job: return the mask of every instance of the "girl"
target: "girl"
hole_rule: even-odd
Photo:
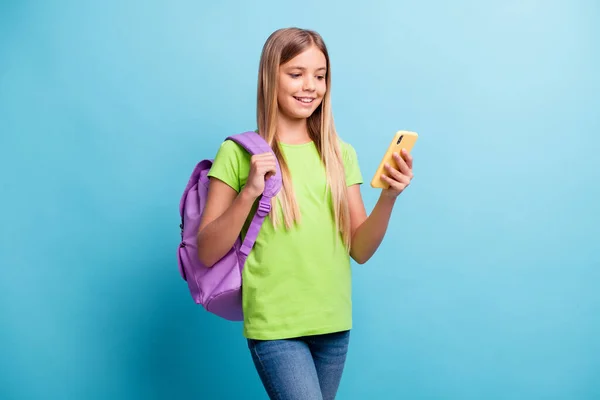
[[[210,174],[209,194],[198,234],[198,254],[205,265],[212,265],[226,254],[240,234],[246,232],[257,200],[262,193],[267,178],[276,173],[276,157],[280,165],[284,185],[276,198],[243,269],[243,287],[244,333],[258,374],[270,399],[334,399],[344,367],[351,326],[351,257],[359,264],[365,263],[374,253],[383,239],[396,198],[412,180],[412,158],[409,154],[396,155],[396,166],[387,166],[387,173],[382,177],[391,187],[383,191],[371,215],[367,217],[360,191],[362,177],[354,148],[339,139],[334,126],[330,98],[331,71],[328,51],[320,35],[313,31],[290,28],[275,31],[265,43],[259,66],[257,116],[258,132],[272,146],[274,153],[251,156],[232,141],[225,141],[217,153]]]

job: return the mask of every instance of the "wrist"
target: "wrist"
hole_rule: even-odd
[[[379,201],[384,203],[387,204],[394,205],[396,201],[398,196],[389,193],[385,190],[382,190],[380,196]]]
[[[240,199],[245,202],[254,203],[259,196],[252,193],[248,186],[244,186],[240,192],[239,195]]]

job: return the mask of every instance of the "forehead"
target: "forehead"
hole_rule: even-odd
[[[311,47],[302,52],[290,60],[281,67],[288,68],[311,69],[325,69],[327,65],[326,57],[321,50],[314,46]]]

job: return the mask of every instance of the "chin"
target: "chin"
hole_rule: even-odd
[[[314,112],[316,110],[305,110],[295,113],[296,118],[302,119],[306,119],[310,117]]]
[[[293,113],[296,117],[301,118],[307,118],[311,116],[319,107],[320,103],[319,104],[314,107],[314,108],[309,109],[305,109],[299,108],[301,109],[296,108]]]

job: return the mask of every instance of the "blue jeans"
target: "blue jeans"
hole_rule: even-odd
[[[349,331],[279,340],[258,340],[248,339],[248,344],[255,367],[270,399],[275,400],[334,400],[341,378],[346,358],[349,340]]]

